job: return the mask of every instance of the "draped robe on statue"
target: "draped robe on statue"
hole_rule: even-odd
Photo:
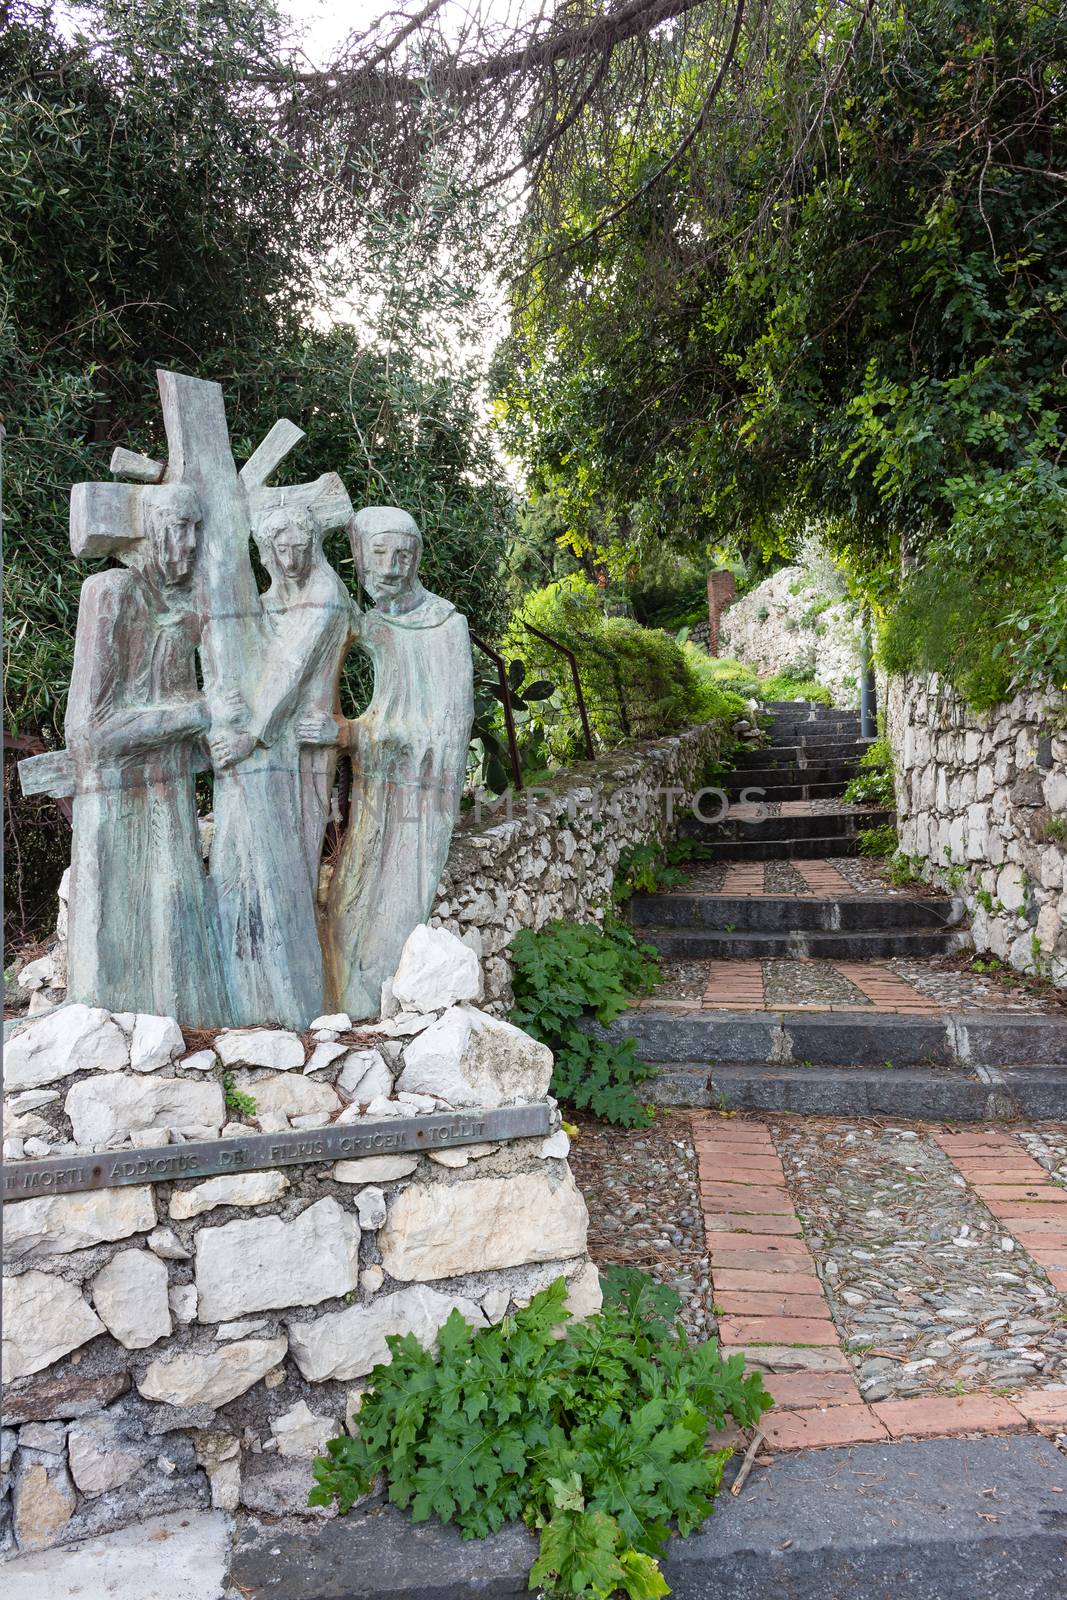
[[[316,921],[315,895],[330,783],[329,752],[300,748],[295,727],[311,705],[331,710],[343,648],[352,635],[355,607],[339,578],[321,557],[301,590],[274,569],[272,586],[263,597],[261,689],[253,705],[252,725],[259,746],[234,766],[215,772],[215,829],[210,867],[218,888],[223,946],[233,987],[235,1020],[240,1023],[275,1021],[302,1028],[323,1009],[325,998],[323,962]]]
[[[220,964],[215,895],[201,856],[195,797],[195,767],[204,765],[200,737],[208,723],[196,682],[195,653],[200,627],[188,604],[174,604],[140,572],[114,570],[91,576],[82,587],[66,729],[75,775],[70,911],[68,999],[121,1012],[132,1010],[176,1017],[193,1026],[211,1026],[227,1014],[228,1002]]]
[[[462,792],[472,719],[473,676],[467,623],[450,602],[429,593],[415,609],[399,615],[371,609],[357,618],[357,640],[374,662],[374,693],[366,711],[350,724],[353,790],[352,816],[329,887],[326,920],[327,961],[331,983],[330,1003],[357,1019],[379,1016],[383,983],[395,973],[405,940],[415,926],[428,920],[447,855]]]

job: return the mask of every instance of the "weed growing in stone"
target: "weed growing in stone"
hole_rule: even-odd
[[[711,1512],[730,1451],[709,1452],[706,1435],[730,1419],[751,1427],[772,1402],[758,1373],[745,1374],[741,1355],[723,1358],[714,1341],[691,1346],[676,1316],[679,1296],[634,1269],[611,1268],[604,1275],[605,1307],[581,1323],[567,1323],[563,1278],[495,1327],[473,1331],[455,1310],[438,1335],[436,1355],[424,1349],[411,1334],[388,1337],[392,1361],[375,1367],[357,1415],[357,1434],[333,1439],[315,1465],[310,1502],[347,1512],[381,1475],[389,1500],[423,1522],[433,1516],[457,1524],[465,1537],[481,1537],[520,1517],[541,1536],[529,1583],[552,1595],[605,1597],[620,1591],[634,1600],[650,1600],[669,1592],[657,1564],[672,1528],[687,1535]]]
[[[551,1092],[559,1099],[624,1126],[645,1126],[651,1120],[634,1087],[655,1075],[655,1069],[640,1060],[633,1040],[610,1040],[584,1030],[591,1022],[605,1027],[627,1009],[635,995],[649,992],[660,974],[654,948],[637,944],[629,929],[609,918],[603,926],[554,920],[538,931],[521,929],[510,943],[515,1001],[511,1021],[552,1048],[555,1058]]]
[[[234,1077],[232,1073],[224,1073],[222,1082],[225,1108],[242,1116],[252,1116],[256,1113],[257,1105],[254,1097],[241,1091],[236,1088]]]

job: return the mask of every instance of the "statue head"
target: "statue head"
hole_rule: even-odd
[[[273,573],[275,569],[285,578],[302,587],[310,575],[316,554],[316,525],[310,512],[301,506],[280,504],[268,510],[256,521],[255,536],[264,562]]]
[[[385,609],[407,609],[421,598],[422,587],[417,574],[422,552],[422,537],[414,518],[400,508],[376,506],[363,508],[349,522],[349,533],[356,567],[360,582],[373,601]]]
[[[191,581],[195,562],[198,531],[203,516],[196,491],[186,484],[172,483],[145,488],[142,504],[143,543],[138,553],[154,567],[158,577],[166,587],[184,587]]]

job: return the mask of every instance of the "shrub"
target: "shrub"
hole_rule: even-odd
[[[650,992],[660,972],[653,947],[638,945],[629,929],[609,919],[603,927],[555,920],[539,930],[521,929],[510,942],[515,1000],[511,1021],[551,1047],[556,1056],[551,1089],[557,1098],[624,1126],[645,1125],[651,1118],[635,1092],[635,1085],[655,1075],[655,1069],[638,1059],[634,1040],[611,1041],[584,1031],[578,1024],[585,1019],[605,1026],[627,1010],[635,995]]]
[[[859,852],[864,855],[887,858],[893,856],[898,847],[898,836],[895,826],[889,822],[867,829],[858,830],[857,836]]]
[[[833,704],[831,693],[826,687],[811,678],[795,676],[787,670],[759,680],[758,694],[764,702],[794,700],[829,706]]]
[[[753,1425],[772,1402],[758,1373],[744,1374],[741,1355],[723,1358],[713,1341],[691,1347],[675,1317],[680,1298],[636,1271],[615,1268],[604,1273],[605,1307],[581,1323],[567,1322],[563,1278],[495,1327],[472,1330],[456,1309],[438,1334],[436,1355],[423,1349],[412,1334],[388,1336],[391,1362],[375,1366],[359,1409],[356,1434],[333,1439],[315,1465],[310,1502],[347,1512],[381,1475],[391,1502],[424,1522],[433,1515],[459,1526],[465,1538],[481,1537],[520,1517],[541,1535],[529,1585],[560,1595],[606,1597],[620,1589],[635,1600],[668,1593],[657,1564],[673,1524],[685,1536],[712,1511],[729,1451],[709,1452],[705,1437],[729,1418],[742,1426]]]
[[[873,743],[863,755],[859,764],[862,770],[849,782],[844,791],[843,798],[849,804],[875,804],[888,807],[895,806],[892,752],[888,740],[881,738]]]
[[[574,688],[558,652],[524,627],[527,622],[560,641],[575,653],[592,731],[603,747],[610,748],[626,738],[651,738],[704,721],[733,718],[743,709],[741,702],[706,671],[704,653],[661,630],[646,628],[628,617],[604,617],[597,589],[582,574],[572,574],[528,595],[511,620],[502,647],[506,654],[520,653],[530,670],[559,683],[554,720],[548,735],[552,755],[563,762],[581,753],[581,728]]]

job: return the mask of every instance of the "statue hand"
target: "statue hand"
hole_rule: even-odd
[[[235,728],[223,727],[209,735],[209,744],[215,769],[225,769],[244,759],[256,747],[256,740],[254,736]]]
[[[301,718],[297,724],[297,738],[303,744],[330,746],[338,744],[340,732],[336,718],[326,713],[312,712]]]
[[[219,697],[220,715],[218,721],[227,723],[236,729],[247,729],[252,713],[238,690],[230,689],[222,692]]]

